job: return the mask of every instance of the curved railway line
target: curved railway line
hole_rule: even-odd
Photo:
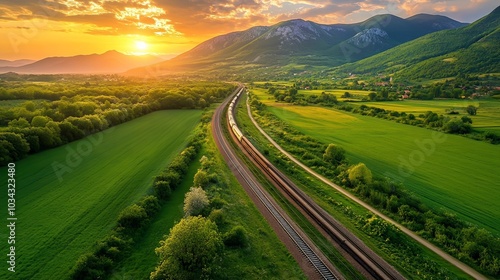
[[[327,213],[313,201],[279,170],[275,167],[251,144],[238,127],[234,118],[234,109],[239,98],[245,89],[241,88],[231,102],[228,109],[227,114],[228,123],[230,130],[240,143],[242,148],[248,153],[266,175],[270,178],[306,213],[309,218],[321,228],[348,254],[374,279],[405,279],[401,274],[371,250],[360,240]]]
[[[219,148],[228,161],[227,163],[240,174],[242,178],[259,200],[265,207],[286,233],[322,279],[344,279],[339,273],[333,269],[324,261],[325,257],[318,254],[317,250],[311,242],[304,237],[304,233],[298,231],[293,225],[289,218],[285,215],[283,210],[272,200],[252,177],[248,175],[232,151],[228,144],[224,141],[224,136],[220,127],[220,123],[214,121],[214,135],[217,140]],[[245,89],[241,86],[237,91],[236,95],[233,101],[237,99]],[[219,108],[214,115],[214,120],[219,120],[221,111]],[[231,102],[230,109],[228,112],[233,110],[234,102]],[[231,112],[230,121],[234,123],[234,119]],[[227,103],[227,101],[219,107],[224,108]],[[237,136],[240,140],[242,136],[241,132]]]

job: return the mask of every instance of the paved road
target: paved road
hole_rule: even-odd
[[[403,232],[450,263],[463,271],[475,279],[489,279],[472,268],[445,252],[436,246],[415,233],[379,211],[361,200],[341,187],[337,185],[308,167],[299,161],[275,142],[258,124],[254,119],[251,113],[251,109],[247,98],[247,108],[248,114],[254,124],[261,133],[282,153],[295,163],[312,175],[338,191],[344,195],[378,216],[397,227]]]
[[[342,276],[300,228],[292,222],[292,220],[285,212],[264,189],[248,168],[239,158],[236,154],[223,133],[221,120],[222,113],[227,104],[230,99],[227,99],[215,112],[212,121],[212,131],[215,142],[228,165],[238,180],[259,210],[266,219],[303,270],[306,276],[310,279],[343,279]],[[335,276],[331,277],[322,277],[318,272],[311,262],[311,256],[307,255],[312,253],[316,255],[320,262],[323,262]],[[285,227],[287,222],[306,245],[313,251],[311,252],[305,252],[303,248],[299,248],[290,233],[290,229]],[[278,212],[281,217],[277,217],[275,212]]]

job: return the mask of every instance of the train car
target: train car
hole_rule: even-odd
[[[232,129],[233,132],[238,140],[239,141],[241,142],[243,138],[244,138],[242,133],[239,129],[236,124],[233,124]]]
[[[228,117],[229,126],[231,130],[236,137],[241,143],[243,136],[243,135],[241,131],[238,127],[235,120],[234,115],[235,106],[237,101],[241,94],[244,90],[244,88],[241,88],[233,99],[230,103],[227,113]]]

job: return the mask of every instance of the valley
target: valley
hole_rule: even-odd
[[[0,179],[10,186],[0,194],[0,204],[11,212],[4,215],[13,226],[0,230],[0,251],[9,253],[0,268],[0,279],[384,279],[497,279],[500,275],[500,175],[497,171],[500,157],[500,6],[494,0],[437,2],[309,1],[190,1],[55,1],[34,3],[28,1],[0,3],[0,21],[6,42],[0,46]]]

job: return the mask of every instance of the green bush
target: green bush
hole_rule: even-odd
[[[238,225],[238,226],[233,227],[230,231],[225,234],[224,235],[224,243],[226,246],[235,247],[246,247],[248,243],[248,239],[246,231],[242,226]]]
[[[155,215],[161,208],[161,206],[157,197],[150,195],[145,197],[137,204],[140,206],[146,211],[148,217],[151,217]]]
[[[98,257],[92,254],[88,254],[81,257],[77,262],[75,267],[72,272],[72,279],[79,280],[86,280],[101,279],[105,278],[108,273],[112,270],[113,266],[113,261],[107,257],[103,256]]]
[[[140,206],[136,204],[134,204],[124,209],[120,214],[118,220],[118,225],[126,229],[137,229],[144,225],[148,217],[146,212],[145,209]]]
[[[169,198],[171,194],[171,190],[170,185],[168,181],[158,181],[156,182],[155,182],[153,187],[154,193],[158,198],[164,200]]]
[[[215,223],[219,227],[223,225],[225,220],[224,217],[224,213],[222,209],[213,209],[208,217],[208,219],[209,219]]]

